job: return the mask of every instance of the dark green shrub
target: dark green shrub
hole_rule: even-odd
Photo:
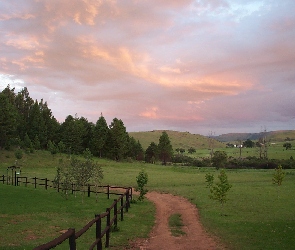
[[[23,154],[22,150],[19,149],[15,151],[15,157],[18,159],[22,159],[23,155]]]

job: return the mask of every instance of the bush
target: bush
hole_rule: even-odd
[[[22,159],[23,155],[23,154],[22,150],[19,149],[15,151],[15,157],[18,159]]]

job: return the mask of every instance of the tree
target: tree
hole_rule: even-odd
[[[92,151],[94,155],[99,155],[97,156],[102,157],[102,155],[104,155],[103,149],[105,148],[107,138],[108,138],[109,129],[107,123],[105,119],[101,114],[100,118],[97,121],[93,129],[93,132],[91,140],[91,145]]]
[[[137,185],[136,191],[140,191],[138,192],[140,193],[138,199],[140,201],[144,200],[144,196],[148,191],[149,190],[145,189],[145,185],[147,184],[148,180],[148,174],[143,170],[141,171],[140,171],[138,176],[136,177]]]
[[[78,117],[74,118],[73,116],[69,115],[65,120],[65,122],[61,124],[61,139],[65,145],[69,153],[79,154],[82,153],[85,148],[83,147],[84,137],[86,134],[86,129],[84,125],[84,121],[82,119],[81,123]]]
[[[287,142],[283,144],[283,148],[284,146],[286,150],[293,148],[292,147],[291,143]]]
[[[188,153],[191,154],[195,153],[196,151],[196,149],[192,147],[191,146],[188,150]]]
[[[136,141],[131,135],[128,139],[128,149],[127,156],[133,158],[131,159],[139,160],[143,160],[144,158],[144,152],[142,146],[139,141]]]
[[[227,200],[227,194],[230,189],[231,189],[232,185],[230,184],[229,183],[225,170],[221,169],[220,174],[218,176],[219,181],[214,185],[212,185],[210,191],[211,195],[209,195],[209,198],[217,201],[223,206],[224,202],[225,204]]]
[[[64,143],[62,142],[64,141],[60,141],[57,146],[58,148],[59,153],[65,153],[66,149],[66,147]]]
[[[224,151],[217,151],[215,152],[214,153],[212,159],[212,163],[213,167],[214,167],[218,170],[219,168],[223,168],[225,167],[227,162],[227,157],[228,159],[226,152]]]
[[[29,149],[33,147],[32,142],[27,133],[26,132],[23,142],[23,147],[27,149]]]
[[[9,97],[7,96],[2,92],[1,94],[0,92],[0,148],[3,147],[9,148],[10,146],[10,141],[16,136],[17,122],[17,112],[13,104],[9,101]]]
[[[185,151],[185,149],[184,148],[180,148],[179,150],[182,155]]]
[[[207,187],[210,188],[212,187],[214,180],[214,175],[210,173],[207,173],[205,176],[206,181],[207,183]]]
[[[251,148],[255,146],[255,143],[249,139],[245,140],[247,141],[244,141],[242,145],[244,146],[242,147]]]
[[[85,194],[85,188],[91,179],[91,178],[95,178],[97,180],[101,180],[103,177],[103,173],[100,167],[95,163],[94,163],[92,159],[88,157],[84,161],[76,159],[77,158],[72,158],[71,163],[71,174],[73,178],[73,180],[78,188],[82,193],[82,203],[83,201],[83,197]],[[101,178],[97,178],[96,174],[99,174]]]
[[[58,153],[58,148],[55,144],[55,143],[50,140],[49,140],[47,144],[47,150],[50,151],[51,154],[54,155]]]
[[[285,176],[285,172],[283,170],[282,166],[280,165],[275,169],[275,173],[274,171],[272,182],[273,180],[273,184],[277,185],[278,189],[277,190],[277,197],[279,197],[279,188],[282,184],[283,180]]]
[[[29,92],[27,88],[25,86],[16,96],[15,100],[15,104],[19,115],[18,126],[17,131],[18,129],[18,133],[21,139],[23,139],[26,132],[27,133],[28,131],[28,123],[30,114],[30,110],[34,103],[34,100],[29,96]]]
[[[39,150],[41,147],[40,142],[38,136],[39,135],[36,135],[33,141],[34,148],[37,150]]]
[[[123,122],[120,120],[116,118],[114,118],[110,126],[107,143],[107,149],[109,158],[111,158],[118,161],[119,160],[125,157],[127,152],[128,152],[128,140],[129,136],[127,132]]]
[[[145,161],[150,163],[154,164],[158,156],[158,146],[153,142],[152,141],[147,149],[146,148],[145,155]]]
[[[96,182],[95,186],[100,182],[103,177],[103,172],[100,166],[93,161],[89,150],[85,150],[84,152],[85,160],[80,160],[75,157],[71,158],[70,162],[61,162],[60,166],[57,169],[57,173],[54,182],[56,186],[61,186],[62,189],[67,199],[68,192],[71,188],[71,184],[74,183],[81,192],[82,196],[82,203],[84,200],[85,188],[92,178]]]
[[[41,114],[38,101],[36,100],[34,104],[31,108],[29,112],[28,122],[27,125],[27,133],[30,139],[35,138],[36,134],[38,136],[40,143],[40,144],[42,148],[46,148],[47,142],[47,135],[46,137],[47,132],[43,118]]]
[[[53,182],[54,186],[61,190],[62,191],[61,194],[66,198],[64,199],[68,199],[68,194],[72,187],[72,182],[73,182],[71,173],[70,168],[70,164],[67,163],[69,162],[65,162],[62,160],[59,161],[59,167],[58,165],[56,175]]]
[[[169,161],[171,158],[173,154],[173,150],[168,134],[164,131],[163,130],[162,134],[159,139],[158,150],[160,159],[162,160],[163,165],[166,165],[167,161]]]

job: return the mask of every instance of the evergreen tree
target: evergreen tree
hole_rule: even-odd
[[[153,163],[153,165],[158,157],[158,146],[153,142],[151,142],[151,143],[147,149],[146,148],[145,155],[145,161],[151,163]]]
[[[61,124],[61,138],[64,143],[66,147],[67,152],[71,154],[74,153],[74,154],[78,154],[82,153],[84,149],[83,146],[83,140],[86,133],[86,130],[84,125],[84,121],[80,122],[79,118],[73,118],[73,116],[69,115],[66,119],[64,123]]]
[[[173,154],[173,150],[168,134],[164,131],[163,130],[162,134],[159,139],[158,150],[160,159],[161,159],[163,164],[166,165],[167,161],[169,161],[171,158]]]
[[[37,150],[41,149],[40,141],[39,140],[38,135],[36,135],[33,141],[34,148]]]
[[[120,120],[116,118],[114,118],[110,126],[108,138],[107,143],[107,147],[108,157],[118,161],[119,160],[125,157],[128,150],[128,137],[129,137],[123,122]]]
[[[83,152],[86,148],[90,148],[91,144],[91,140],[93,136],[92,131],[93,133],[94,124],[88,121],[86,118],[82,117],[77,120],[79,124],[79,128],[80,126],[81,128],[82,135],[81,133],[82,139],[82,150]]]
[[[23,147],[27,149],[30,149],[32,147],[32,143],[30,138],[29,137],[27,133],[26,133],[24,137],[23,143]]]
[[[144,160],[144,151],[142,146],[140,142],[138,141],[140,140],[138,140],[135,146],[135,149],[134,149],[136,153],[136,160],[140,161]]]
[[[58,135],[57,133],[60,125],[52,114],[51,110],[48,107],[47,102],[43,102],[43,99],[41,99],[40,103],[39,101],[39,106],[41,117],[42,126],[40,127],[39,134],[39,138],[41,135],[44,141],[44,142],[50,140],[53,142],[57,143],[59,140]],[[42,128],[43,126],[43,130]]]
[[[227,163],[227,159],[228,159],[227,155],[225,151],[217,151],[213,153],[212,162],[213,167],[214,167],[218,170],[220,168],[225,168]]]
[[[93,129],[93,135],[91,141],[91,148],[94,155],[99,155],[97,156],[101,157],[106,154],[102,151],[105,147],[107,138],[108,138],[109,129],[107,123],[105,119],[101,114],[100,118],[97,121],[94,128]]]
[[[30,139],[35,138],[36,134],[38,136],[40,143],[41,147],[44,148],[46,147],[47,143],[46,137],[44,135],[45,125],[42,117],[40,112],[39,105],[38,101],[36,100],[31,108],[29,112],[28,125],[27,133]],[[38,132],[41,131],[41,133]]]
[[[128,149],[127,156],[132,158],[136,160],[143,160],[144,158],[144,151],[142,147],[142,146],[139,141],[136,141],[133,137],[129,137],[128,140]]]
[[[34,103],[34,101],[29,95],[28,89],[25,86],[17,95],[15,99],[15,105],[19,115],[18,118],[18,128],[17,126],[18,133],[21,139],[23,139],[25,135],[25,133],[27,133],[29,117],[30,113],[30,110]]]
[[[62,142],[64,141],[60,141],[57,146],[58,147],[58,151],[61,153],[66,153],[66,147],[64,143]]]
[[[7,95],[2,92],[1,94],[0,92],[0,148],[3,147],[9,148],[10,147],[10,143],[13,138],[17,136],[16,132],[17,124],[17,112],[14,105],[9,101],[9,97]]]

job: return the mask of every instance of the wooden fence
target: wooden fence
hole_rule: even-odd
[[[62,190],[61,185],[63,183],[57,184],[53,181],[48,179],[49,178],[26,177],[20,176],[15,175],[13,178],[9,176],[7,177],[6,175],[2,175],[1,177],[0,175],[0,183],[17,186],[22,185],[28,186],[28,184],[29,184],[33,185],[35,189],[39,186],[44,186],[45,189],[52,188],[56,189],[59,193]],[[126,188],[131,190],[130,194],[130,199],[132,199],[132,188],[130,187],[115,186],[107,185],[101,185],[87,184],[87,185],[83,187],[83,191],[87,189],[87,195],[89,198],[91,193],[105,193],[110,200],[110,194],[116,195],[120,195],[123,193],[119,191],[122,190],[125,192]],[[72,183],[71,188],[67,190],[73,194],[80,191],[75,184],[76,183]],[[101,188],[101,191],[100,191],[96,189]],[[114,191],[112,193],[112,190],[116,190]]]
[[[92,250],[96,247],[97,250],[102,250],[102,240],[105,236],[105,247],[108,248],[110,240],[110,234],[112,226],[116,228],[118,221],[118,217],[119,215],[122,222],[124,218],[124,209],[126,213],[130,207],[130,201],[132,198],[132,187],[124,187],[105,185],[107,186],[98,186],[106,189],[106,192],[97,192],[90,189],[96,185],[87,185],[88,198],[92,192],[101,193],[106,193],[109,199],[111,194],[119,195],[119,199],[114,199],[114,201],[110,207],[105,210],[107,211],[101,214],[96,214],[94,219],[89,222],[80,230],[76,232],[75,228],[70,228],[64,233],[58,237],[47,243],[34,248],[34,250],[44,250],[51,249],[68,240],[70,250],[76,250],[77,243],[77,239],[85,233],[89,229],[95,224],[95,240],[88,249]],[[59,187],[55,185],[53,181],[51,181],[46,178],[38,178],[36,177],[32,178],[16,176],[14,180],[4,175],[0,176],[0,183],[13,185],[18,186],[22,183],[27,186],[28,184],[32,184],[36,188],[39,186],[44,186],[46,189],[51,188],[55,188],[59,191]],[[102,219],[106,219],[106,225],[104,229],[102,229]],[[75,190],[75,185],[71,185],[72,187],[72,193],[80,190]],[[118,193],[118,190],[122,190],[122,189],[126,191],[123,193]],[[110,192],[113,188],[116,192]]]

